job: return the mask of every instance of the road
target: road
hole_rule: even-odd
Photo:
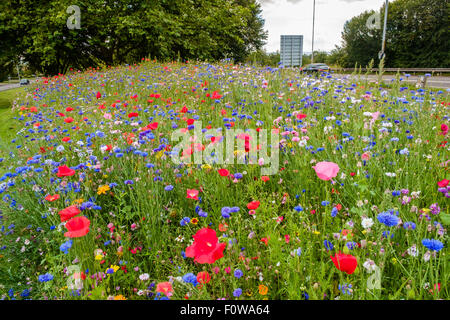
[[[20,84],[18,83],[13,83],[11,84],[6,84],[0,85],[0,91],[3,91],[16,88],[20,87]]]
[[[433,77],[428,77],[426,87],[429,88],[433,88],[450,89],[450,77],[440,77],[437,76]],[[411,76],[408,78],[404,76],[401,76],[402,82],[406,82],[412,84],[416,84],[418,80],[419,76]],[[396,79],[396,75],[383,75],[383,81],[387,83],[391,82],[391,81]],[[366,80],[373,81],[377,81],[379,76],[375,75],[368,75]],[[333,76],[337,78],[341,78],[345,76],[351,77],[351,75],[333,74]],[[366,76],[361,74],[361,80],[365,80]],[[357,79],[357,76],[354,77]]]

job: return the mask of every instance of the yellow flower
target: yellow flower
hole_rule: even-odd
[[[84,202],[84,199],[82,198],[78,199],[77,199],[73,201],[73,204],[80,204]]]
[[[318,235],[321,233],[318,231],[313,231],[313,234]]]
[[[105,193],[110,190],[110,189],[109,185],[104,185],[99,187],[98,188],[97,194],[99,195],[103,194],[107,194]]]
[[[212,165],[211,167],[209,164],[205,164],[200,167],[203,169],[212,169]]]
[[[198,219],[197,218],[193,218],[192,220],[191,218],[191,223],[196,225],[198,223]]]
[[[268,293],[268,287],[264,285],[262,285],[262,284],[258,286],[259,294],[264,296],[265,295]]]
[[[116,271],[120,269],[120,267],[116,265],[111,265],[110,268],[114,269],[114,272],[118,272]]]
[[[114,300],[128,300],[122,295],[118,295],[114,297]]]
[[[95,260],[102,260],[103,258],[103,256],[99,254],[95,256]]]
[[[428,208],[424,208],[421,210],[425,213],[429,213],[430,211],[430,209]]]

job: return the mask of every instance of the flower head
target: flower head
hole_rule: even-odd
[[[223,257],[223,251],[225,248],[225,243],[219,243],[218,239],[214,230],[207,228],[201,228],[193,237],[195,242],[190,246],[186,248],[186,256],[189,257],[194,258],[194,261],[202,264],[206,263],[211,264],[217,260]]]

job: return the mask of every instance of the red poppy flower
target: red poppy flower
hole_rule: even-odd
[[[216,143],[221,141],[219,140],[223,137],[211,137],[210,139],[212,143]]]
[[[211,264],[217,260],[223,257],[223,252],[225,248],[226,244],[224,243],[219,243],[218,239],[214,230],[207,228],[202,228],[193,236],[194,242],[191,246],[187,247],[185,252],[187,257],[194,258],[194,261],[202,264],[206,263]]]
[[[204,271],[200,272],[199,272],[197,276],[197,281],[202,284],[205,284],[209,282],[211,278],[208,272]]]
[[[128,115],[129,118],[138,117],[138,113],[134,112],[130,113]]]
[[[262,242],[267,246],[268,244],[268,240],[271,238],[263,238],[259,240]]]
[[[66,136],[66,138],[65,136],[62,140],[63,142],[67,142],[71,140],[71,138]]]
[[[61,221],[62,222],[66,221],[77,215],[81,212],[75,205],[73,205],[61,210],[58,214],[60,215]]]
[[[296,118],[297,116],[297,120],[298,118],[300,120],[305,118],[308,116],[304,114],[297,114]]]
[[[68,112],[75,110],[74,109],[70,107],[67,107],[66,110]]]
[[[193,124],[195,120],[193,119],[187,119],[186,121],[187,125],[192,125]]]
[[[219,99],[223,96],[221,95],[219,95],[217,91],[214,91],[211,97],[213,99]]]
[[[356,257],[353,256],[348,254],[343,254],[339,252],[339,253],[334,256],[330,256],[330,257],[337,269],[344,272],[348,274],[352,274],[355,270],[357,266],[357,261]]]
[[[85,235],[89,232],[90,220],[83,216],[81,217],[76,217],[68,221],[65,226],[67,228],[68,232],[67,231],[63,236],[72,238],[81,237]]]
[[[100,99],[102,95],[101,94],[100,92],[97,92],[96,97],[98,99]]]
[[[198,200],[198,197],[199,191],[195,189],[187,189],[187,198],[189,199],[193,199]]]
[[[262,181],[266,182],[270,180],[271,179],[267,176],[262,176],[261,179]]]
[[[450,180],[444,179],[442,180],[437,183],[440,188],[444,188],[445,187],[449,184]]]
[[[73,122],[75,120],[73,118],[69,117],[65,119],[64,118],[64,122],[69,123]]]
[[[229,171],[226,169],[219,169],[218,172],[220,175],[220,176],[225,177],[229,175]]]
[[[146,127],[152,130],[154,130],[158,128],[158,122],[155,122],[150,124]]]
[[[259,207],[260,203],[259,201],[254,201],[252,202],[251,202],[247,204],[247,208],[250,210],[255,210]]]
[[[156,292],[162,293],[168,296],[172,295],[173,290],[172,285],[170,282],[160,282],[162,283],[158,283],[156,288]]]
[[[61,197],[57,194],[53,195],[47,195],[45,198],[46,201],[52,202],[57,200]]]
[[[187,113],[188,109],[185,105],[180,111],[182,113]]]
[[[71,176],[75,174],[75,170],[71,169],[65,165],[58,167],[57,177]]]

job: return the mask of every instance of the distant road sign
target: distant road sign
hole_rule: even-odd
[[[280,61],[283,66],[288,67],[302,66],[303,46],[303,35],[281,35]]]

